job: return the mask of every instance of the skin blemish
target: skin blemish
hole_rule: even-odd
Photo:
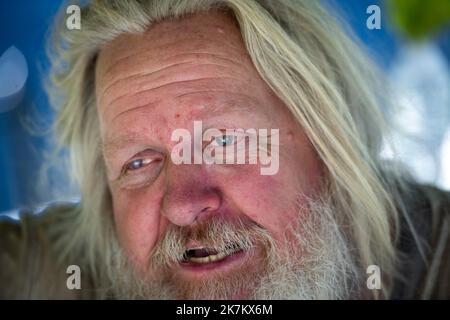
[[[292,141],[294,139],[294,135],[292,131],[290,129],[287,134],[287,137],[289,141]]]

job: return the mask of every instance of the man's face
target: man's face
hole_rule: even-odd
[[[247,53],[238,28],[232,19],[221,13],[209,13],[157,24],[144,34],[120,36],[103,48],[99,56],[96,73],[96,92],[103,144],[103,150],[113,202],[115,224],[121,246],[138,272],[157,279],[157,271],[152,266],[155,248],[166,239],[170,230],[182,231],[184,238],[178,234],[178,245],[189,254],[188,259],[170,265],[165,271],[173,279],[186,283],[202,279],[224,278],[227,274],[245,272],[249,275],[259,269],[264,258],[264,248],[252,245],[242,250],[229,250],[223,254],[210,247],[216,237],[226,244],[222,234],[211,234],[210,224],[236,225],[257,226],[270,234],[280,251],[286,248],[285,231],[299,217],[298,203],[300,195],[313,196],[319,188],[320,162],[307,138],[287,108],[274,94],[258,74]],[[179,142],[170,139],[174,130],[182,128],[189,130],[193,138],[194,121],[202,121],[203,131],[209,128],[226,129],[279,129],[279,171],[273,175],[261,175],[260,164],[175,164],[171,159],[172,148]],[[241,291],[234,296],[243,297],[247,294]]]

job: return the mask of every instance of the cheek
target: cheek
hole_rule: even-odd
[[[222,187],[226,195],[241,212],[270,232],[276,241],[283,241],[286,229],[292,222],[302,218],[303,213],[299,213],[298,203],[302,198],[302,194],[311,195],[317,192],[320,187],[321,166],[314,152],[306,146],[301,149],[292,147],[293,152],[284,152],[280,154],[280,164],[278,172],[274,175],[260,175],[260,166],[235,166],[222,176],[223,185]]]
[[[277,175],[271,176],[260,175],[259,169],[250,169],[241,167],[232,174],[228,174],[223,185],[223,189],[227,197],[240,212],[269,231],[276,241],[280,241],[288,224],[297,216],[297,211],[295,207],[295,194],[289,188],[280,171]]]
[[[120,243],[126,254],[137,267],[139,269],[143,269],[148,267],[148,259],[151,251],[154,247],[158,239],[160,226],[160,222],[159,207],[157,199],[152,199],[152,197],[143,192],[118,191],[120,192],[113,192],[113,197],[115,224]]]

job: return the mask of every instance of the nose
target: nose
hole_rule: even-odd
[[[203,170],[203,165],[188,165],[184,164],[180,165],[176,165],[172,164],[167,170],[166,189],[162,203],[162,215],[166,217],[172,223],[179,226],[186,226],[198,223],[217,213],[222,201],[220,191],[211,184],[208,174]]]

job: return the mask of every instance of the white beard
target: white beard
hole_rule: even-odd
[[[228,299],[237,297],[248,299],[347,299],[357,297],[361,274],[354,257],[351,253],[350,243],[333,217],[340,213],[332,208],[329,198],[323,197],[318,200],[308,200],[307,205],[300,210],[298,226],[292,228],[287,233],[289,237],[287,254],[276,246],[270,236],[263,231],[260,239],[264,244],[266,251],[264,262],[261,267],[241,270],[212,279],[194,283],[184,283],[167,272],[171,264],[159,263],[160,271],[157,275],[166,274],[158,279],[150,279],[137,275],[115,241],[116,255],[110,260],[110,283],[107,295],[123,299]],[[156,259],[169,259],[171,253],[162,246]],[[169,242],[173,249],[174,242]],[[244,291],[246,296],[239,296]],[[308,211],[306,215],[304,211],[306,207]],[[217,229],[213,234],[217,235]],[[160,253],[165,250],[165,254]]]

